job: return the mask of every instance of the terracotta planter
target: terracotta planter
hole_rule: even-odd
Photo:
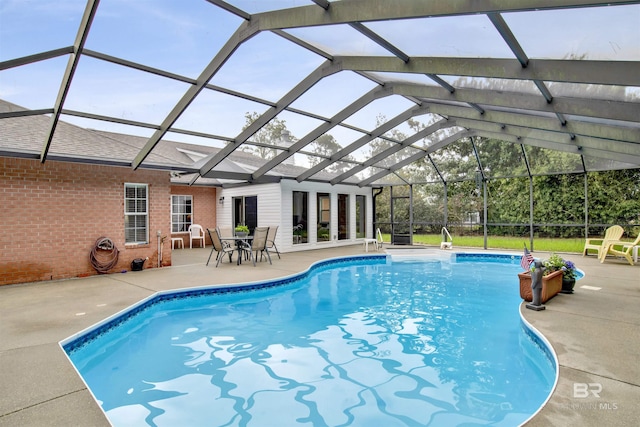
[[[562,289],[562,281],[563,275],[562,271],[555,271],[547,275],[543,276],[542,281],[541,303],[544,303],[559,293]],[[520,294],[521,298],[530,303],[533,299],[531,285],[531,272],[524,272],[518,274],[520,281]]]

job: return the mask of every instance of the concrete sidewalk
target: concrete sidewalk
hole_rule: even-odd
[[[325,258],[364,253],[362,245],[283,254],[281,259],[274,257],[273,265],[263,262],[254,268],[251,264],[236,265],[226,261],[215,269],[215,264],[205,265],[210,248],[175,250],[172,255],[173,267],[60,281],[0,286],[0,426],[109,426],[108,422],[59,346],[58,342],[158,291],[197,286],[244,282],[288,276],[308,268],[312,263]],[[527,425],[534,426],[636,426],[640,417],[640,309],[640,265],[630,266],[626,262],[612,259],[601,264],[594,257],[568,256],[587,276],[577,283],[574,295],[559,295],[548,302],[544,311],[536,312],[521,307],[524,317],[552,342],[560,362],[560,381],[549,402]],[[546,258],[545,254],[535,253],[536,257]]]

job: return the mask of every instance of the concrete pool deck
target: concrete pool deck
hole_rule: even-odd
[[[214,264],[204,266],[211,248],[174,250],[172,267],[75,279],[4,286],[0,288],[0,426],[109,426],[109,423],[57,343],[158,291],[205,285],[234,283],[282,277],[301,271],[320,259],[364,253],[362,244],[283,254],[281,258],[273,257],[273,265],[263,262],[254,268],[249,262],[239,266],[224,261],[217,269]],[[625,260],[609,259],[602,265],[594,256],[583,257],[578,254],[562,254],[586,273],[586,277],[577,282],[575,293],[570,295],[561,294],[547,302],[545,311],[521,310],[526,319],[551,342],[560,362],[560,380],[549,401],[526,426],[637,426],[640,415],[640,265],[630,266]],[[479,252],[475,249],[454,248],[454,252]],[[514,276],[514,292],[518,292],[518,279]],[[544,259],[548,254],[537,252],[533,255]],[[485,253],[513,253],[499,250]]]

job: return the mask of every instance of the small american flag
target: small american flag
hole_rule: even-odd
[[[524,254],[521,260],[520,264],[523,269],[528,271],[529,270],[531,265],[534,261],[533,257],[525,245],[524,250]]]

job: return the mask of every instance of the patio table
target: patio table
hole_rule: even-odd
[[[234,236],[232,237],[221,237],[221,241],[227,241],[232,242],[236,245],[236,249],[238,253],[237,261],[237,265],[240,265],[242,262],[242,243],[245,242],[250,242],[253,238],[253,236],[246,236],[242,237]]]

